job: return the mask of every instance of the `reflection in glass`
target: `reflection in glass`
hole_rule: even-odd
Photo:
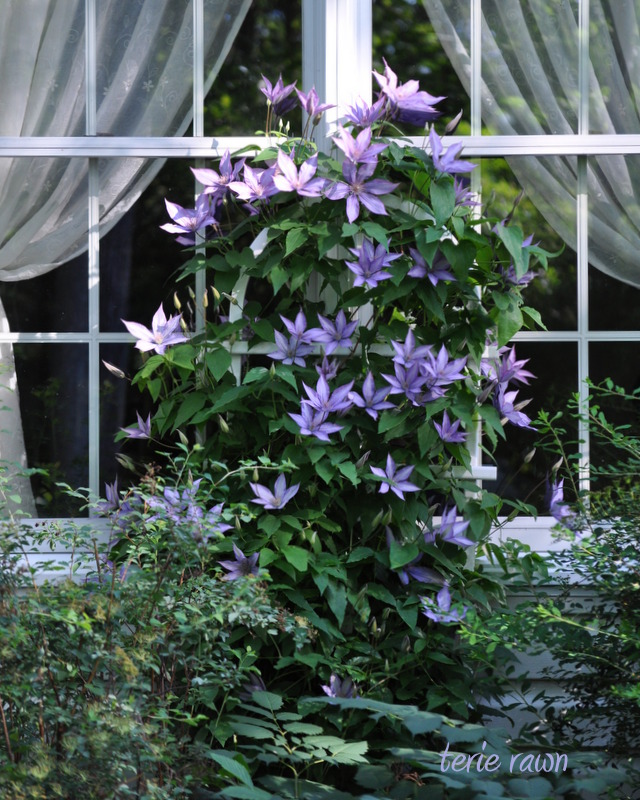
[[[515,347],[518,359],[529,358],[527,367],[537,378],[528,386],[521,386],[516,402],[532,398],[530,403],[522,411],[535,422],[538,412],[543,409],[551,415],[566,409],[568,399],[578,390],[577,347],[575,343],[559,342],[538,343],[518,342]],[[497,481],[483,481],[483,487],[508,499],[519,499],[535,505],[540,513],[544,513],[545,482],[553,461],[552,457],[539,448],[525,464],[525,458],[531,455],[538,442],[538,434],[534,431],[507,424],[505,428],[506,440],[500,443],[495,454],[495,462],[498,469]],[[569,418],[562,420],[562,425],[567,429],[568,441],[575,443],[573,452],[577,452],[577,424]]]
[[[590,265],[589,270],[589,330],[614,330],[623,331],[640,330],[640,289],[621,282]]]
[[[539,311],[545,326],[550,330],[577,330],[576,254],[569,246],[565,246],[562,236],[558,232],[560,213],[563,208],[566,218],[562,224],[563,229],[572,229],[575,241],[575,202],[573,197],[566,198],[567,202],[553,211],[546,200],[542,202],[541,195],[544,191],[544,173],[554,159],[528,157],[526,161],[527,174],[537,175],[543,182],[539,187],[534,183],[520,183],[521,168],[526,167],[522,158],[504,159],[485,159],[481,160],[483,214],[494,220],[502,220],[512,214],[512,222],[520,227],[525,237],[532,236],[534,243],[551,252],[561,251],[558,256],[550,260],[548,271],[540,270],[524,291],[525,303]],[[524,195],[520,197],[522,184],[525,188]],[[575,188],[575,175],[571,182]]]
[[[55,485],[57,481],[67,483],[73,488],[88,486],[88,411],[87,402],[88,354],[86,345],[49,343],[51,344],[19,344],[14,346],[15,361],[20,383],[20,403],[28,465],[46,470],[45,475],[35,475],[31,479],[38,515],[44,517],[74,516],[87,513],[80,510],[81,502],[68,497]]]

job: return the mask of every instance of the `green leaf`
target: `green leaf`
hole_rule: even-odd
[[[207,367],[217,382],[219,381],[232,365],[232,358],[230,353],[226,349],[222,347],[207,353],[205,360]]]
[[[349,462],[338,464],[338,469],[341,473],[343,475],[350,480],[353,485],[358,485],[360,481],[357,476],[356,468],[354,463]]]
[[[258,725],[241,722],[231,718],[230,722],[233,729],[234,733],[254,739],[273,739],[273,732],[266,728]]]
[[[392,541],[389,549],[390,565],[391,569],[397,569],[409,563],[419,556],[419,550],[416,544],[401,544],[395,541]]]
[[[283,701],[281,696],[267,691],[258,690],[251,693],[252,701],[263,708],[272,711],[276,711],[282,707]]]
[[[252,367],[247,373],[244,377],[242,384],[248,384],[264,379],[268,374],[269,370],[264,367]]]
[[[343,742],[330,747],[331,756],[337,762],[343,764],[367,763],[367,759],[364,756],[368,749],[368,744],[365,740],[360,742]]]
[[[273,800],[273,794],[253,786],[232,786],[221,789],[222,796],[232,798],[239,800]]]
[[[362,227],[367,235],[367,236],[386,247],[389,236],[388,232],[384,227],[377,223],[369,221],[362,223]]]
[[[497,324],[498,332],[498,346],[506,345],[523,326],[523,316],[519,307],[513,303],[510,307],[505,310],[500,310],[498,314]]]
[[[345,587],[330,580],[328,584],[326,593],[328,605],[335,616],[340,626],[343,625],[347,602],[347,595]]]
[[[289,255],[305,243],[309,239],[309,234],[306,228],[299,227],[290,230],[286,235],[285,252],[285,257]]]
[[[196,413],[202,409],[208,397],[203,393],[197,391],[187,395],[181,403],[178,409],[175,420],[173,424],[173,430],[175,430],[183,424],[191,419]]]
[[[327,484],[329,484],[333,478],[335,474],[335,469],[330,465],[326,459],[315,464],[315,468],[316,472],[321,479]]]
[[[210,750],[205,752],[208,758],[216,762],[219,766],[246,786],[253,787],[253,783],[250,774],[245,766],[225,753]]]
[[[289,276],[287,271],[283,268],[277,265],[272,267],[268,274],[272,284],[274,295],[277,294],[280,289],[286,282]]]
[[[294,545],[289,545],[282,548],[282,552],[286,560],[300,572],[307,572],[309,553],[302,548]]]
[[[430,195],[432,207],[436,217],[436,227],[443,225],[452,215],[455,208],[455,190],[452,182],[439,180],[432,183],[430,189]]]

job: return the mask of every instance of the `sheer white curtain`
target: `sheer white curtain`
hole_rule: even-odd
[[[193,58],[193,0],[99,0],[97,6],[97,134],[119,136],[168,136],[185,134],[192,116]],[[3,0],[0,18],[0,136],[81,136],[86,134],[85,0]],[[0,158],[0,281],[21,281],[45,273],[86,250],[88,226],[88,162],[82,158]],[[159,171],[163,161],[129,157],[103,160],[100,166],[100,234],[105,234],[119,221]],[[252,0],[204,0],[205,92],[210,88]],[[4,343],[0,347],[0,461],[26,464],[12,347]],[[35,509],[27,481],[18,487],[23,497],[22,509],[34,514]],[[0,331],[8,331],[8,321],[0,302]]]
[[[481,101],[483,122],[494,135],[587,133],[580,129],[579,56],[579,0],[482,0],[482,29]],[[588,132],[599,134],[640,134],[640,0],[590,0],[588,83]],[[587,171],[589,214],[589,263],[618,280],[640,288],[640,159],[636,156],[611,155],[589,158]],[[551,225],[572,248],[576,248],[575,203],[577,187],[577,158],[548,156],[543,158],[515,157],[507,160],[525,191]],[[470,0],[423,0],[427,13],[454,68],[467,91],[470,87]]]

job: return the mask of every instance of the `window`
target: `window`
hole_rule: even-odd
[[[56,93],[57,106],[44,104],[34,119],[47,122],[46,133],[27,125],[0,137],[0,170],[24,169],[5,184],[5,197],[21,198],[22,224],[42,230],[41,218],[33,219],[25,187],[57,187],[69,170],[79,172],[72,195],[83,207],[84,242],[71,262],[63,249],[50,258],[67,263],[35,279],[0,284],[6,319],[0,334],[3,363],[15,356],[22,406],[22,430],[31,462],[35,458],[60,470],[54,476],[99,494],[115,454],[110,442],[113,429],[132,420],[123,416],[123,388],[106,373],[101,361],[122,364],[131,348],[120,322],[129,297],[132,318],[149,318],[162,298],[168,310],[172,301],[158,252],[169,247],[162,238],[131,244],[141,216],[149,216],[162,196],[185,197],[177,183],[188,178],[187,164],[249,143],[262,123],[243,107],[235,117],[229,106],[256,89],[255,75],[245,72],[248,59],[260,71],[277,76],[273,59],[301,34],[303,86],[315,85],[322,98],[342,105],[371,92],[370,70],[413,44],[419,32],[440,55],[434,60],[417,50],[412,58],[424,89],[450,96],[447,117],[462,109],[468,124],[455,134],[465,142],[465,156],[482,161],[472,178],[485,203],[506,216],[520,183],[527,194],[519,209],[537,237],[566,247],[546,279],[531,284],[530,304],[539,308],[548,330],[518,334],[518,358],[531,357],[530,369],[539,376],[531,391],[559,405],[570,391],[582,390],[585,375],[598,379],[607,373],[632,387],[637,378],[631,365],[640,346],[640,322],[634,312],[637,288],[619,282],[632,276],[636,252],[634,179],[638,162],[638,114],[632,98],[633,44],[639,12],[633,0],[561,0],[550,19],[541,0],[402,0],[310,0],[283,2],[188,0],[162,4],[179,33],[170,35],[158,25],[153,56],[134,64],[122,58],[136,31],[100,25],[119,5],[76,0],[73,21],[64,23],[68,51],[77,37],[86,41],[80,60],[70,61],[47,91]],[[536,458],[516,473],[533,439],[525,431],[511,450],[498,453],[498,481],[507,492],[527,497],[544,479],[545,465]],[[176,105],[175,120],[159,133],[158,120],[171,99],[156,92],[162,64],[168,57],[187,65],[187,93]],[[122,93],[110,93],[137,80],[148,101],[147,128],[136,129],[123,111],[103,131],[108,106],[128,108]],[[165,157],[170,163],[157,176],[161,188],[142,195],[129,216],[118,214],[143,188],[127,189],[126,169],[134,162],[156,171]],[[74,70],[82,98],[73,127],[65,127],[57,111]],[[46,516],[76,514],[78,508],[54,505],[52,488],[36,483],[37,513]],[[212,114],[206,114],[207,81],[217,74],[225,60],[234,67],[224,84],[212,83],[221,100]],[[41,30],[63,23],[52,0]],[[116,188],[111,218],[103,209],[106,187]],[[256,8],[268,8],[264,30],[256,30]],[[248,42],[259,45],[244,62],[236,56]],[[447,78],[446,88],[430,84],[437,70]],[[154,293],[146,291],[144,277],[152,268]],[[222,19],[217,40],[210,39],[213,21]],[[5,52],[5,73],[19,68]],[[607,216],[611,209],[626,222],[620,226]],[[14,457],[25,452],[15,434]],[[145,0],[129,4],[142,14]],[[248,35],[241,28],[242,21],[255,27]],[[589,442],[583,443],[582,457],[589,458]],[[2,89],[0,103],[14,102]],[[0,260],[0,278],[10,277]],[[2,428],[16,429],[4,417]]]

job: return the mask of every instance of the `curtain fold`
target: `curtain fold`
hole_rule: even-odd
[[[119,136],[180,136],[186,133],[192,118],[193,72],[193,0],[99,0],[97,7],[97,134]],[[0,136],[84,136],[86,131],[85,0],[4,0],[0,19],[0,74],[5,78],[0,89]],[[20,281],[41,275],[84,252],[87,246],[88,161],[81,158],[20,158],[0,158],[0,281]],[[100,160],[100,232],[103,236],[122,218],[159,171],[165,161],[140,158],[116,158]],[[211,87],[252,0],[204,0],[205,93]],[[0,462],[26,463],[13,356],[10,344],[0,348],[0,392],[4,407],[0,421]],[[28,483],[20,484],[24,511],[36,513]],[[6,315],[0,302],[0,329],[9,330]]]
[[[481,88],[482,118],[490,133],[501,135],[578,133],[579,105],[579,42],[578,5],[574,0],[482,0],[482,73]],[[589,133],[618,134],[640,133],[640,86],[636,77],[640,74],[640,0],[590,0],[588,119]],[[610,156],[589,157],[587,171],[589,217],[589,261],[594,267],[627,284],[640,288],[640,159],[636,156]],[[577,157],[537,157],[507,157],[509,165],[528,196],[550,224],[573,250],[577,248],[576,229]],[[470,90],[470,23],[469,0],[422,0],[429,18],[466,91]]]

